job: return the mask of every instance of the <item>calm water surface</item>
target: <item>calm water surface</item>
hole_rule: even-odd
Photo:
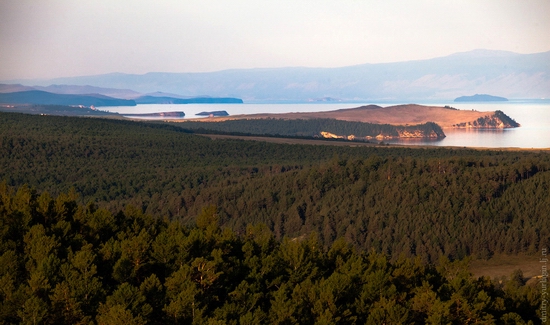
[[[421,104],[439,106],[449,105],[461,110],[495,111],[499,109],[522,125],[518,128],[499,130],[464,130],[444,129],[447,137],[441,140],[418,140],[410,139],[391,141],[395,143],[417,145],[502,148],[507,147],[532,148],[550,148],[550,101],[511,101],[503,103],[456,103],[452,102],[428,103],[419,103]],[[352,108],[373,103],[319,103],[295,104],[200,104],[166,105],[153,104],[149,105],[110,107],[103,107],[102,109],[113,112],[117,112],[121,114],[181,111],[185,112],[186,118],[197,118],[196,114],[200,112],[226,110],[230,115],[264,113],[278,113],[327,111],[345,108]],[[384,107],[396,104],[380,103],[374,103]]]

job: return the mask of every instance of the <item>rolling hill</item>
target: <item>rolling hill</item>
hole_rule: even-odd
[[[517,123],[500,111],[490,112],[484,112],[455,109],[451,107],[423,106],[425,105],[408,104],[384,107],[373,105],[331,111],[276,114],[264,114],[234,115],[227,117],[216,117],[203,120],[212,122],[217,121],[244,119],[331,119],[354,122],[397,125],[413,125],[434,122],[444,128],[462,127],[479,128],[502,128],[519,127]]]

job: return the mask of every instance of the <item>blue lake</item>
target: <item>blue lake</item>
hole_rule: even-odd
[[[421,104],[439,106],[449,105],[461,110],[495,111],[499,109],[522,125],[518,128],[498,130],[478,130],[444,129],[447,137],[440,140],[421,140],[411,139],[392,141],[394,143],[418,145],[502,148],[507,147],[530,148],[550,148],[550,101],[546,100],[536,101],[518,101],[484,103],[424,102],[415,102]],[[322,103],[276,104],[255,103],[235,104],[199,104],[165,105],[156,104],[146,105],[111,107],[102,107],[101,109],[122,114],[137,113],[147,113],[181,111],[185,112],[186,118],[197,118],[195,114],[205,111],[215,111],[226,110],[230,115],[264,113],[278,113],[327,111],[345,108],[352,108],[364,105],[375,104],[385,107],[403,103]]]

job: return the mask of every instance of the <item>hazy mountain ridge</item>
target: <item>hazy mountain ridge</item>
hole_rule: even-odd
[[[148,95],[143,95],[132,90],[103,88],[88,86],[54,85],[43,87],[38,86],[30,87],[17,84],[0,84],[0,103],[5,104],[28,104],[51,105],[115,106],[134,106],[137,104],[180,104],[203,103],[207,104],[216,103],[244,103],[240,98],[216,97],[205,96],[195,97],[185,97],[178,95],[173,95],[177,97],[159,96],[165,93],[158,92]],[[105,94],[118,94],[122,98],[114,98]],[[50,92],[38,89],[48,89],[53,91]],[[98,93],[87,93],[94,90]]]
[[[148,93],[157,91],[192,96],[238,97],[247,100],[291,100],[306,101],[313,98],[329,97],[346,100],[388,100],[449,99],[473,93],[497,94],[509,98],[550,98],[550,52],[523,54],[501,51],[475,50],[432,59],[402,62],[360,65],[336,68],[299,68],[239,69],[205,73],[172,73],[152,72],[141,75],[116,73],[102,75],[52,79],[39,81],[34,80],[16,80],[25,85],[35,84],[40,85],[60,84],[91,85],[98,87],[129,89],[143,93]]]
[[[133,99],[143,95],[130,89],[118,89],[97,87],[86,85],[85,86],[79,85],[56,84],[52,84],[48,86],[26,86],[19,84],[0,84],[0,93],[20,92],[23,91],[37,90],[57,94],[79,95],[98,94],[119,99]]]
[[[38,90],[29,90],[24,91],[5,93],[0,93],[0,103],[19,104],[30,104],[53,105],[72,105],[95,106],[136,106],[136,102],[132,100],[118,99],[99,94],[59,94]]]

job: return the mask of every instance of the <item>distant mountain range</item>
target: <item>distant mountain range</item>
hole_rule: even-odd
[[[97,87],[86,85],[65,85],[51,84],[48,86],[27,86],[20,84],[0,84],[0,93],[21,92],[23,91],[38,90],[51,93],[60,94],[67,94],[72,95],[76,94],[80,95],[87,94],[98,94],[110,97],[124,99],[133,99],[144,95],[140,93],[129,89],[117,89]]]
[[[246,101],[263,100],[315,101],[316,98],[330,98],[334,100],[407,101],[450,99],[470,94],[489,94],[515,99],[529,99],[550,98],[550,52],[531,54],[520,54],[502,51],[475,50],[432,59],[391,63],[367,64],[337,68],[300,68],[242,69],[205,73],[171,73],[153,72],[141,75],[116,73],[102,75],[40,80],[13,80],[9,83],[19,83],[26,86],[55,87],[50,85],[73,85],[115,89],[126,92],[125,96],[114,97],[131,99],[132,91],[144,94],[155,92],[174,93],[178,96],[199,97],[209,96],[216,97],[238,97]],[[96,93],[107,94],[96,89]]]

